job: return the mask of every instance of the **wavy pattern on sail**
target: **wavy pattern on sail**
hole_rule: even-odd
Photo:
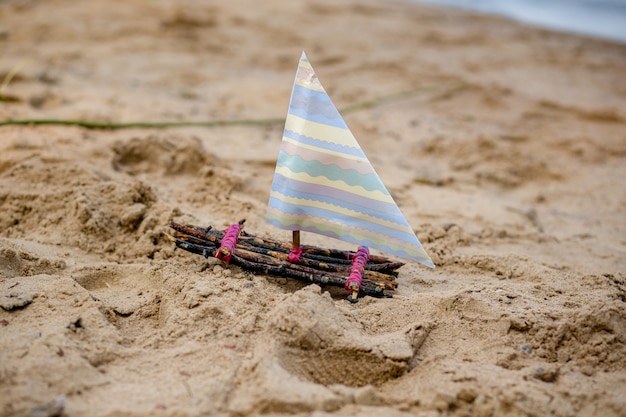
[[[343,224],[349,224],[355,227],[367,229],[379,234],[384,234],[409,243],[413,243],[413,233],[406,223],[396,223],[385,218],[375,217],[365,213],[347,208],[344,206],[318,200],[299,198],[287,196],[277,192],[273,192],[270,198],[270,206],[279,211],[285,213],[294,213],[299,211],[303,211],[313,216],[324,218],[331,218],[336,222]]]
[[[294,180],[283,176],[279,173],[275,173],[274,182],[272,188],[272,193],[279,193],[285,197],[298,198],[306,200],[312,200],[335,205],[343,207],[347,209],[365,213],[370,216],[385,220],[393,223],[402,224],[405,220],[404,216],[393,202],[380,201],[365,197],[339,189],[324,185]]]
[[[330,141],[328,139],[324,141],[289,130],[285,130],[283,134],[283,141],[286,139],[293,143],[297,144],[300,146],[310,146],[325,150],[329,152],[334,152],[339,153],[347,157],[360,158],[366,160],[367,158],[361,149],[338,144]]]
[[[295,85],[293,91],[291,102],[289,110],[289,114],[293,115],[318,123],[346,129],[348,128],[345,122],[338,111],[333,104],[328,95],[323,92],[312,91],[302,86]]]
[[[426,266],[433,267],[432,261],[426,254],[421,246],[408,245],[404,242],[398,241],[386,235],[372,233],[371,231],[333,222],[326,219],[313,217],[307,214],[302,215],[292,214],[286,216],[283,214],[276,215],[271,208],[267,215],[267,221],[277,227],[287,230],[301,230],[323,235],[358,245],[362,245],[378,249],[386,253],[404,258],[416,260]]]
[[[328,125],[303,118],[290,113],[286,119],[285,128],[285,132],[293,132],[297,134],[315,139],[319,141],[352,148],[357,150],[364,156],[356,140],[349,129]]]
[[[325,148],[299,143],[288,138],[283,137],[283,142],[281,147],[281,151],[290,156],[297,156],[307,161],[317,161],[328,164],[334,164],[345,170],[351,169],[363,174],[370,174],[375,173],[373,168],[365,158],[339,152]]]
[[[324,177],[331,181],[342,181],[351,186],[358,186],[368,191],[378,191],[384,194],[388,194],[388,192],[379,178],[375,173],[363,174],[353,169],[342,169],[338,164],[334,164],[330,161],[306,160],[298,155],[288,155],[281,151],[277,161],[277,167],[285,167],[294,173],[299,173],[303,172],[313,177]]]
[[[303,52],[296,76],[270,196],[266,218],[268,222],[282,229],[307,231],[374,248],[393,255],[415,260],[429,267],[434,266],[415,234],[367,158],[319,81]]]

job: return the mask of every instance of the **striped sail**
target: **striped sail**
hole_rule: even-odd
[[[377,249],[392,255],[415,260],[429,267],[434,267],[431,258],[427,255],[417,237],[380,179],[318,79],[303,51],[299,64],[293,88],[281,146],[277,162],[266,218],[268,222],[282,229],[306,231]]]

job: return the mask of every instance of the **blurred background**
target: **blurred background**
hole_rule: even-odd
[[[414,2],[442,6],[459,8],[483,13],[501,15],[525,23],[541,27],[626,42],[626,0],[481,0],[469,1],[461,0],[411,0]]]

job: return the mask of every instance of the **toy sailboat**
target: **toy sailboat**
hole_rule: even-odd
[[[355,303],[359,294],[381,296],[396,288],[395,278],[402,263],[368,253],[370,247],[392,255],[416,261],[434,269],[433,263],[361,148],[320,82],[303,51],[299,62],[290,101],[267,210],[266,220],[277,227],[293,231],[293,240],[291,244],[250,235],[242,231],[243,220],[223,232],[207,228],[188,227],[173,222],[170,226],[180,233],[175,239],[177,246],[192,252],[215,257],[238,265],[248,270],[286,276],[317,283],[342,286],[350,292],[349,300]],[[312,232],[359,245],[358,251],[354,252],[300,245],[300,231]]]

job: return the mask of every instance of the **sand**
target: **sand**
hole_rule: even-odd
[[[245,217],[248,232],[285,240],[291,235],[263,221],[283,125],[279,123],[213,127],[93,129],[70,126],[1,126],[0,138],[0,416],[250,416],[254,415],[347,416],[626,416],[626,45],[528,27],[505,20],[390,1],[144,1],[88,1],[4,1],[0,6],[0,79],[18,70],[3,91],[0,119],[76,119],[102,122],[284,119],[299,53],[304,50],[339,109],[365,103],[344,117],[437,266],[433,271],[410,261],[401,269],[395,297],[347,303],[344,292],[255,274],[176,249],[164,234],[170,220],[222,228]],[[346,245],[305,233],[303,244]]]

